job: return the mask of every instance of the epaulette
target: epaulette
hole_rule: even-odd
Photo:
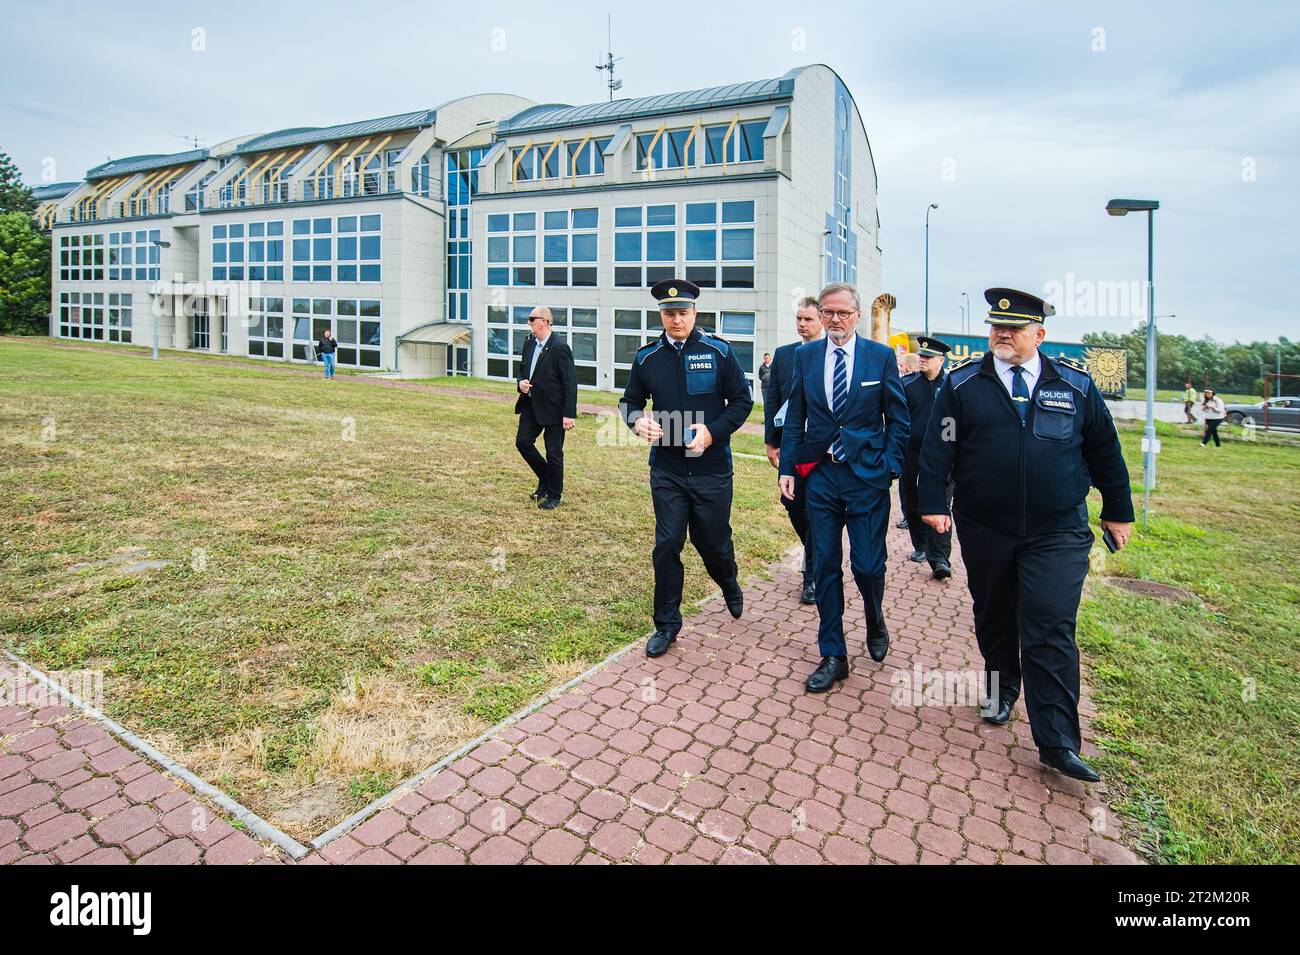
[[[727,357],[731,350],[729,343],[724,339],[714,334],[710,333],[701,332],[700,338],[700,342],[714,348],[720,353],[723,358]]]
[[[636,364],[640,364],[644,362],[647,357],[662,346],[662,339],[656,339],[638,349],[635,355],[635,360]]]
[[[906,387],[915,381],[920,375],[920,371],[912,372],[907,374],[902,377],[902,382],[905,388]]]
[[[955,389],[975,376],[980,370],[982,366],[979,359],[972,355],[958,361],[949,366],[947,370],[948,381],[951,388]]]
[[[1063,356],[1059,356],[1054,361],[1062,377],[1086,396],[1090,391],[1092,383],[1090,372],[1085,364],[1077,360]]]

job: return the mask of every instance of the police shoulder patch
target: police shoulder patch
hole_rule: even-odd
[[[920,378],[920,372],[912,372],[903,376],[902,381],[905,388]]]
[[[950,373],[974,363],[976,359],[974,355],[969,355],[966,357],[949,364],[947,371]]]
[[[1091,373],[1086,365],[1076,359],[1064,356],[1060,356],[1056,360],[1058,363],[1074,369],[1074,370],[1086,373]]]

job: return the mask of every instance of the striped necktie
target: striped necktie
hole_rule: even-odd
[[[833,394],[832,409],[833,414],[837,420],[841,418],[847,404],[848,393],[847,372],[844,348],[837,347],[834,352],[835,358],[832,393]],[[844,461],[844,454],[842,445],[838,436],[831,445],[830,450],[832,458],[836,461]]]
[[[1012,387],[1012,399],[1023,424],[1026,420],[1030,396],[1023,376],[1025,370],[1022,366],[1017,365],[1010,367],[1013,374]]]

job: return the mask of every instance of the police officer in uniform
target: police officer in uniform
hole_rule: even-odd
[[[950,564],[951,532],[938,533],[922,521],[917,500],[920,451],[935,398],[946,377],[943,368],[950,346],[936,338],[924,336],[917,339],[917,352],[921,369],[904,377],[903,384],[912,428],[904,458],[904,467],[901,487],[905,516],[914,551],[909,559],[915,562],[929,561],[934,580],[950,579],[952,573]],[[952,493],[950,483],[947,498],[950,506]]]
[[[1126,543],[1133,519],[1129,476],[1113,421],[1085,366],[1066,359],[1052,359],[1039,351],[1053,307],[1036,296],[1004,287],[985,291],[989,305],[989,351],[981,358],[955,363],[937,397],[922,448],[918,498],[923,520],[938,532],[947,531],[954,518],[973,602],[976,636],[992,684],[980,712],[989,723],[1007,723],[1023,683],[1032,733],[1043,763],[1068,776],[1092,783],[1101,777],[1080,757],[1079,660],[1074,634],[1077,610],[1094,538],[1089,526],[1086,500],[1091,484],[1102,492],[1101,525],[1119,548]],[[948,480],[956,484],[949,519]]]
[[[620,414],[634,433],[650,442],[650,484],[656,521],[653,563],[655,576],[654,631],[645,647],[648,657],[662,656],[676,639],[682,624],[680,609],[684,569],[680,557],[688,531],[710,577],[720,586],[730,615],[738,619],[743,611],[743,592],[739,583],[731,533],[732,469],[729,436],[746,421],[753,404],[743,368],[728,342],[697,329],[695,305],[700,287],[683,279],[669,279],[654,284],[650,294],[658,301],[664,333],[636,353],[620,406]],[[645,412],[647,400],[654,402],[652,413]]]

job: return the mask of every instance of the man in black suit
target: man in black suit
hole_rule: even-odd
[[[768,460],[774,468],[779,468],[784,419],[794,368],[794,354],[799,345],[820,338],[824,332],[816,297],[806,296],[799,301],[796,311],[796,330],[801,340],[777,348],[772,358],[764,390],[764,413],[765,447]],[[788,500],[782,495],[778,495],[804,548],[803,563],[803,580],[800,603],[813,604],[816,598],[812,545],[808,532],[808,523],[802,478],[796,475],[794,500]]]
[[[531,496],[542,510],[552,510],[560,505],[563,486],[563,447],[565,432],[575,427],[577,389],[574,359],[568,345],[552,333],[552,313],[544,305],[530,312],[529,321],[532,334],[525,343],[516,376],[519,395],[514,410],[520,417],[515,446],[538,478],[537,488]],[[536,450],[535,441],[544,433],[545,458]]]

